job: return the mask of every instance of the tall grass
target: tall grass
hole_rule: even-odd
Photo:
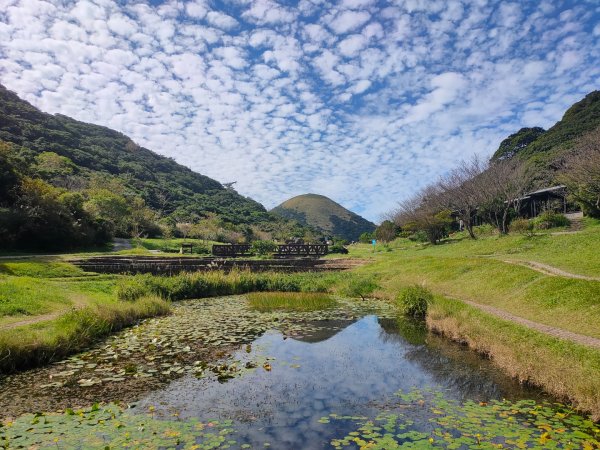
[[[205,272],[184,273],[173,276],[153,276],[148,274],[136,275],[121,279],[117,285],[117,295],[120,300],[132,301],[144,296],[151,295],[174,301],[186,299],[209,297],[213,296],[241,294],[262,291],[299,292],[326,292],[339,279],[340,275],[312,273],[253,273],[246,271],[234,271],[227,273],[215,271],[203,273]]]
[[[330,308],[336,305],[335,300],[329,295],[322,293],[312,293],[280,292],[256,292],[248,295],[249,305],[255,309],[264,312],[278,310],[303,311],[315,311]]]
[[[96,340],[145,318],[167,314],[171,311],[168,302],[156,296],[149,296],[130,302],[115,302],[88,307],[73,311],[63,315],[57,319],[46,322],[41,322],[19,328],[18,332],[11,330],[0,330],[0,373],[7,373],[17,370],[36,366],[57,360],[68,355],[84,349]]]

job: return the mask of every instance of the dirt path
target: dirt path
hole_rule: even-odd
[[[588,281],[600,281],[600,277],[593,277],[576,274],[571,273],[555,267],[549,265],[534,261],[505,260],[502,261],[509,264],[520,265],[550,276],[558,276],[567,278],[587,280]]]
[[[550,326],[529,320],[509,313],[503,310],[490,306],[466,300],[460,300],[453,297],[448,297],[467,304],[480,310],[505,320],[519,324],[548,335],[580,344],[586,346],[600,349],[600,339],[571,332],[563,329]]]
[[[69,298],[72,302],[72,304],[69,308],[41,315],[32,316],[22,320],[5,324],[0,324],[0,330],[9,330],[25,326],[56,319],[63,315],[72,311],[79,310],[89,305],[83,296],[76,295]]]

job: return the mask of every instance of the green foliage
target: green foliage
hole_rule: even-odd
[[[546,132],[542,127],[534,127],[532,128],[523,128],[508,137],[502,141],[498,149],[492,157],[492,161],[510,159],[536,140]]]
[[[321,424],[333,421],[356,421],[356,429],[344,437],[331,441],[335,449],[355,447],[374,449],[433,448],[453,449],[472,448],[537,448],[583,448],[592,449],[600,447],[600,429],[590,420],[577,414],[569,408],[558,404],[538,403],[532,400],[524,400],[513,402],[507,400],[476,403],[472,401],[462,403],[445,397],[441,392],[425,392],[415,390],[407,392],[398,391],[399,403],[393,412],[383,412],[375,417],[350,417],[333,414],[320,420]],[[424,430],[414,418],[425,414],[431,425]]]
[[[288,310],[293,311],[315,311],[333,307],[337,304],[331,296],[321,293],[271,292],[256,292],[248,295],[248,300],[251,307],[260,311]]]
[[[537,229],[543,230],[552,228],[569,226],[570,222],[568,218],[563,215],[550,210],[542,212],[539,216],[531,220],[533,226]]]
[[[427,315],[428,306],[433,300],[433,295],[430,290],[420,285],[413,285],[415,286],[408,287],[402,290],[397,297],[397,301],[403,314],[409,316],[416,318],[423,318]]]
[[[375,291],[379,286],[374,277],[355,274],[353,274],[346,280],[337,287],[338,292],[342,295],[347,297],[354,298],[360,297],[363,301],[367,296]]]
[[[574,104],[566,111],[561,120],[545,132],[540,128],[524,128],[504,140],[492,158],[492,160],[506,159],[516,154],[521,160],[525,161],[530,170],[530,175],[538,185],[545,185],[558,184],[562,167],[562,162],[571,152],[577,139],[600,126],[600,91],[593,91],[580,101]]]
[[[421,242],[429,241],[432,244],[436,244],[443,238],[448,236],[451,226],[454,221],[449,210],[444,210],[436,213],[425,211],[421,212],[419,216],[416,220],[407,223],[403,226],[403,230],[414,233],[411,239]]]
[[[347,248],[341,243],[338,242],[328,247],[328,252],[331,253],[344,254],[348,254],[349,252]]]
[[[114,404],[101,405],[95,404],[91,407],[81,410],[68,409],[63,413],[40,413],[24,415],[13,422],[0,424],[0,448],[90,448],[105,449],[128,448],[181,448],[208,449],[229,448],[236,442],[230,438],[233,431],[230,421],[219,422],[215,420],[203,422],[193,419],[184,421],[180,420],[159,420],[149,413],[133,414]]]
[[[374,235],[377,240],[385,243],[391,241],[397,237],[398,228],[393,222],[389,220],[385,220],[379,225],[375,231]]]
[[[532,236],[534,232],[535,227],[533,221],[525,218],[518,218],[513,220],[510,224],[510,232],[524,235],[528,236]]]
[[[360,235],[359,240],[359,242],[365,244],[371,244],[371,243],[374,238],[374,233],[370,232],[364,232]]]
[[[252,252],[258,255],[263,256],[269,255],[275,252],[277,248],[277,244],[272,241],[267,241],[257,240],[251,243],[251,248]]]

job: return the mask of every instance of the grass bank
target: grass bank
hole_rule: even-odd
[[[542,387],[548,392],[560,398],[568,401],[581,410],[591,412],[593,420],[600,421],[600,351],[546,335],[522,326],[494,317],[475,308],[458,301],[437,296],[430,305],[427,317],[427,324],[429,328],[453,340],[465,343],[474,350],[487,355],[504,371],[523,382],[527,382]]]
[[[7,373],[17,370],[37,366],[57,360],[84,349],[97,340],[111,333],[133,324],[142,319],[167,314],[170,310],[169,303],[158,297],[145,297],[132,302],[114,302],[92,305],[79,309],[75,309],[48,321],[37,322],[14,329],[0,330],[0,373]]]
[[[21,260],[3,261],[0,265],[0,374],[52,362],[83,349],[99,339],[143,319],[169,313],[170,301],[262,291],[305,292],[325,292],[345,277],[341,274],[305,273],[299,274],[232,272],[186,273],[171,277],[146,275],[129,276],[89,274],[66,262],[49,258],[36,260]]]

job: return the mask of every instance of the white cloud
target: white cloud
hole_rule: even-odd
[[[367,46],[368,42],[364,36],[360,34],[357,34],[349,36],[339,43],[339,48],[341,54],[347,57],[352,57],[359,53],[363,49]]]
[[[600,32],[597,9],[575,3],[478,1],[393,1],[343,0],[334,4],[317,0],[301,0],[296,8],[270,0],[242,0],[224,3],[203,1],[119,2],[112,0],[81,0],[74,2],[0,1],[0,77],[2,83],[41,109],[116,128],[138,142],[223,182],[238,180],[237,189],[271,207],[292,195],[317,190],[375,220],[397,202],[471,153],[490,155],[505,136],[524,126],[551,126],[567,107],[597,86],[600,75]]]
[[[229,15],[214,11],[210,11],[207,15],[206,18],[209,23],[214,26],[225,30],[229,30],[234,28],[238,26],[238,22]]]
[[[343,11],[336,16],[328,25],[330,28],[338,34],[343,34],[357,29],[370,20],[370,14],[364,11]]]

